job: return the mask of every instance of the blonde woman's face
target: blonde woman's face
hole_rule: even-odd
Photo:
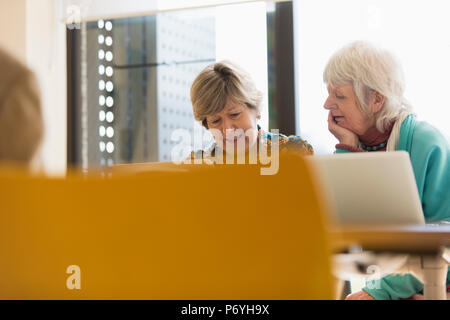
[[[374,125],[374,119],[369,117],[359,109],[357,100],[358,101],[353,89],[352,85],[348,85],[332,86],[328,86],[328,97],[324,104],[324,108],[330,112],[336,124],[351,131],[360,136],[362,135],[370,128]]]
[[[258,135],[257,121],[260,117],[256,109],[250,108],[243,104],[236,103],[229,101],[221,112],[214,115],[208,116],[206,118],[207,124],[217,144],[223,146],[225,149],[227,143],[236,145],[240,140],[245,139],[246,152],[249,147],[255,143]]]

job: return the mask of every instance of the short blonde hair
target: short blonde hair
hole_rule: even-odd
[[[385,102],[382,108],[376,116],[376,128],[383,133],[391,121],[396,119],[400,113],[402,109],[411,110],[410,104],[403,96],[405,88],[405,82],[402,67],[395,57],[389,52],[377,47],[370,43],[362,41],[357,41],[351,43],[337,51],[329,60],[323,74],[323,81],[328,85],[336,85],[351,84],[358,101],[358,105],[363,112],[370,116],[368,105],[371,90],[375,90],[385,97]]]
[[[256,87],[249,74],[238,66],[228,61],[222,61],[210,65],[200,72],[194,81],[191,87],[190,94],[195,119],[201,122],[204,127],[208,128],[206,121],[206,117],[216,114],[223,110],[229,100],[235,103],[243,104],[250,108],[256,109],[259,115],[262,98],[262,94]]]

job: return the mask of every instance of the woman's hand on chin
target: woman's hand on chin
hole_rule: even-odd
[[[338,140],[340,144],[343,144],[354,147],[358,147],[359,143],[359,139],[357,135],[353,132],[349,130],[338,125],[335,120],[334,120],[332,115],[329,111],[328,118],[328,129]]]

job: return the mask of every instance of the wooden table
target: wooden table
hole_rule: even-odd
[[[349,248],[357,246],[365,250],[380,253],[391,253],[408,254],[410,258],[403,268],[400,272],[411,272],[424,283],[424,295],[425,299],[446,299],[447,296],[445,283],[447,274],[448,263],[450,263],[449,250],[445,248],[450,246],[450,224],[440,224],[438,225],[402,226],[363,226],[359,225],[335,227],[331,229],[329,233],[331,238],[332,248],[335,253],[339,253],[346,252]]]

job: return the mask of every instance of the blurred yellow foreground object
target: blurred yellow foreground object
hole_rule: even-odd
[[[3,167],[0,172],[0,299],[333,299],[333,288],[323,210],[310,173],[301,157],[290,155],[280,159],[280,166],[277,175],[261,175],[257,165],[182,165],[179,170],[166,169],[161,163],[158,170],[101,177],[97,175],[70,174],[65,178],[52,178],[33,176]]]

